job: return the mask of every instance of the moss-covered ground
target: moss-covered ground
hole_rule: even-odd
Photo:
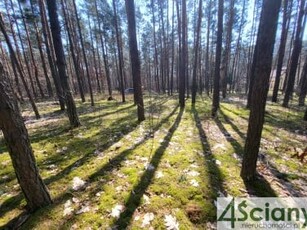
[[[20,228],[22,229],[164,229],[172,223],[180,229],[210,229],[215,227],[216,214],[215,199],[220,196],[307,196],[306,165],[291,156],[307,147],[307,123],[302,121],[303,109],[294,106],[287,110],[278,104],[268,103],[258,166],[259,177],[257,181],[251,184],[245,184],[240,177],[240,168],[247,128],[249,112],[244,107],[244,100],[236,96],[221,102],[221,109],[217,119],[210,118],[211,101],[207,98],[199,98],[194,107],[187,99],[186,109],[179,109],[176,97],[156,96],[145,96],[146,112],[146,121],[139,124],[136,117],[136,109],[131,99],[124,103],[102,99],[97,101],[95,106],[77,101],[78,110],[82,126],[71,131],[66,115],[58,111],[58,106],[52,102],[41,102],[38,106],[43,118],[35,121],[29,107],[22,108],[34,152],[40,172],[50,191],[54,203],[32,214]],[[3,229],[8,226],[9,221],[22,215],[26,203],[18,185],[10,159],[2,137],[0,137],[0,225]],[[78,189],[74,189],[74,181],[77,177],[86,183]],[[173,218],[168,222],[166,216]]]

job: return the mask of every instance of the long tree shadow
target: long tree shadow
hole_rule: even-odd
[[[132,219],[133,214],[139,206],[141,202],[142,197],[151,183],[154,176],[156,170],[162,158],[162,157],[169,145],[169,143],[174,133],[178,127],[180,123],[183,113],[184,109],[181,108],[179,113],[174,123],[168,131],[168,133],[165,137],[159,148],[155,152],[150,162],[151,167],[146,169],[141,178],[139,183],[133,187],[132,191],[128,199],[125,203],[125,207],[126,207],[125,211],[121,213],[119,218],[114,222],[113,227],[120,226],[121,229],[125,229],[130,223]]]
[[[219,194],[220,193],[224,193],[222,194],[227,195],[225,189],[223,185],[223,177],[221,172],[219,168],[216,164],[216,160],[212,153],[211,148],[211,147],[208,141],[207,136],[204,130],[197,110],[193,104],[192,107],[192,111],[200,139],[202,144],[202,147],[204,155],[204,161],[206,169],[208,169],[210,176],[209,178],[210,188],[213,188],[214,196],[210,198],[212,198],[212,203],[214,203],[214,199],[215,201]],[[215,218],[214,220],[211,221],[215,221]]]
[[[134,146],[131,150],[131,148],[125,150],[113,158],[109,160],[109,163],[105,165],[99,170],[93,174],[89,176],[90,181],[92,181],[96,179],[97,177],[102,176],[111,171],[115,167],[119,167],[121,163],[128,155],[132,153],[133,150],[142,144],[151,137],[151,134],[146,134],[141,140],[134,144]],[[178,106],[176,106],[173,110],[168,116],[164,118],[154,127],[152,131],[155,132],[165,123],[174,115],[178,108]]]
[[[264,197],[276,197],[277,195],[275,191],[273,189],[270,184],[263,176],[259,175],[255,181],[251,182],[244,181],[245,186],[248,193],[253,196]],[[242,158],[244,153],[244,149],[238,141],[232,137],[219,119],[215,119],[215,122],[218,127],[225,137],[226,139],[232,146],[238,155],[238,156]]]
[[[109,160],[110,161],[99,170],[88,177],[90,182],[94,181],[97,177],[105,174],[115,168],[120,166],[120,162],[124,160],[126,156],[128,156],[132,151],[132,149],[128,149],[113,158]],[[55,181],[60,179],[72,171],[74,167],[79,166],[79,167],[90,159],[93,155],[93,150],[67,167],[57,174],[48,178],[44,180],[47,185]],[[19,192],[19,194],[6,200],[1,206],[0,213],[0,218],[6,213],[13,209],[18,207],[23,199],[23,194]],[[173,110],[154,127],[153,131],[156,131],[174,115],[178,108],[177,105]],[[65,197],[70,195],[66,193],[64,193],[57,197],[54,202],[50,207],[46,209],[46,212],[53,207],[61,203],[64,198]],[[110,147],[114,143],[120,140],[121,139],[115,140],[105,143],[105,145],[100,146],[101,151]],[[135,148],[143,143],[151,137],[150,135],[146,135],[143,139],[134,145],[134,149]],[[35,221],[35,217],[34,219],[32,215],[28,221]],[[2,226],[1,228],[7,229],[8,226]],[[10,225],[14,225],[14,223],[10,223]],[[18,218],[15,219],[18,220]]]
[[[222,110],[220,110],[220,114],[224,117],[223,118],[232,128],[244,141],[246,137],[246,136],[232,121]]]
[[[258,160],[264,161],[262,162],[270,172],[273,175],[278,179],[283,181],[285,183],[281,183],[286,187],[287,187],[287,191],[293,196],[297,196],[300,197],[304,195],[301,192],[296,190],[295,187],[291,181],[291,177],[295,177],[297,176],[292,174],[286,173],[281,173],[274,164],[266,159],[261,159],[264,157],[262,157]],[[236,140],[229,136],[228,132],[227,131],[222,124],[221,122],[219,127],[221,131],[222,132],[223,132],[226,138],[238,152],[239,153],[243,153],[243,150],[241,146]],[[245,140],[246,136],[239,129],[231,120],[222,110],[220,110],[220,114],[222,115],[224,120],[231,126],[233,130],[237,132],[240,137]],[[242,157],[242,154],[238,155]]]
[[[64,168],[56,174],[44,179],[44,182],[48,185],[62,178],[74,170],[83,165],[87,162],[94,157],[94,151],[87,149],[85,154],[83,156]],[[6,213],[20,205],[24,197],[21,193],[20,193],[3,202],[0,207],[0,218]],[[108,128],[105,133],[110,132],[122,124],[121,120],[122,121],[131,120],[136,116],[134,114],[130,115],[124,117],[120,119],[113,122]],[[110,141],[109,139],[104,144],[100,144],[99,149],[102,151],[108,148],[120,140],[124,136],[118,136]],[[133,131],[137,126],[139,124],[135,118],[135,122],[131,122],[128,129],[124,124],[121,130],[122,134],[126,135]],[[61,163],[60,162],[65,160],[62,156],[59,160],[58,154],[56,154],[49,158],[48,159],[49,164]],[[73,149],[74,143],[81,140],[77,139],[68,145],[67,144],[68,149]],[[85,147],[90,145],[95,146],[89,141],[83,141]],[[39,166],[42,162],[37,162]],[[40,165],[39,168],[43,168]]]

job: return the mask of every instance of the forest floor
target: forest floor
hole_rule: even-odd
[[[58,106],[51,102],[40,102],[38,106],[43,118],[35,121],[29,108],[24,108],[23,113],[40,172],[51,193],[54,203],[48,207],[40,210],[30,216],[20,229],[125,229],[127,225],[129,229],[214,229],[216,225],[216,212],[215,201],[218,196],[238,196],[242,197],[253,196],[307,196],[307,167],[296,158],[291,157],[297,152],[303,151],[307,142],[307,123],[302,121],[303,109],[295,106],[286,109],[277,104],[268,103],[258,166],[259,178],[252,184],[245,184],[240,177],[241,160],[247,128],[249,111],[245,109],[245,100],[239,97],[232,97],[221,102],[221,109],[217,119],[210,118],[211,101],[207,98],[199,98],[194,108],[188,99],[184,111],[177,106],[177,97],[155,96],[145,96],[147,121],[138,124],[136,116],[136,110],[131,99],[124,104],[117,101],[98,100],[93,108],[88,102],[82,104],[77,100],[78,110],[82,126],[70,131],[68,120],[64,113],[58,112]],[[0,227],[4,228],[11,220],[22,216],[26,204],[15,176],[11,162],[2,138],[0,137]]]

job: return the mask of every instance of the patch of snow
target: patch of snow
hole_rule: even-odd
[[[171,215],[165,215],[164,220],[165,226],[167,230],[179,230],[179,224],[176,219],[176,217],[174,217]]]
[[[90,206],[86,205],[85,205],[80,208],[82,209],[79,209],[76,213],[77,215],[80,214],[87,212],[91,211],[90,210]]]
[[[122,205],[117,205],[119,204],[115,205],[116,206],[112,209],[111,214],[112,217],[119,218],[119,217],[121,213],[124,209],[124,206]]]
[[[191,164],[191,167],[194,168],[199,168],[199,166],[195,164]]]
[[[150,198],[145,194],[144,193],[143,198],[145,202],[145,204],[150,204]]]
[[[190,170],[187,174],[187,175],[192,176],[196,176],[200,175],[200,173],[196,171],[192,170],[191,172]]]
[[[215,160],[216,165],[221,165],[221,162],[219,160]]]
[[[73,212],[73,208],[71,207],[72,203],[71,200],[67,200],[64,205],[64,207],[63,216],[67,216],[72,214]]]
[[[72,200],[74,203],[80,203],[80,200],[77,198],[73,197]]]
[[[199,187],[199,183],[194,179],[193,178],[190,182],[191,185],[195,187]]]
[[[214,150],[219,149],[219,148],[223,150],[226,150],[226,148],[224,144],[220,143],[221,144],[217,144],[211,149]]]
[[[86,182],[82,180],[82,179],[78,177],[74,177],[73,180],[73,184],[72,189],[75,191],[79,190],[83,188],[85,186]]]
[[[151,171],[155,169],[155,167],[151,164],[147,164],[149,165],[146,165],[145,169],[146,167],[146,170]]]
[[[156,176],[156,178],[160,178],[164,177],[164,175],[162,171],[157,171]]]
[[[143,228],[147,226],[148,225],[150,225],[150,222],[154,219],[155,215],[152,213],[146,213],[143,218],[142,224],[141,227],[143,227]]]

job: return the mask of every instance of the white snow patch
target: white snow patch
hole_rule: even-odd
[[[79,190],[83,188],[85,186],[86,182],[82,180],[82,179],[78,177],[74,177],[73,180],[73,184],[72,189],[75,191]]]
[[[119,204],[115,205],[116,206],[112,209],[111,214],[112,217],[119,218],[119,217],[121,213],[124,209],[124,206],[122,205],[117,205]]]
[[[148,225],[150,225],[150,222],[154,219],[155,215],[154,214],[150,212],[151,213],[147,213],[144,215],[141,227],[143,227],[143,228],[147,226]]]
[[[63,216],[67,216],[72,214],[73,212],[73,208],[71,207],[72,203],[71,200],[67,200],[64,205],[64,207]]]
[[[176,217],[174,217],[171,215],[165,215],[164,220],[166,229],[169,230],[179,230],[179,224],[176,219]]]
[[[194,179],[193,178],[190,182],[191,185],[195,187],[199,187],[199,183]]]

